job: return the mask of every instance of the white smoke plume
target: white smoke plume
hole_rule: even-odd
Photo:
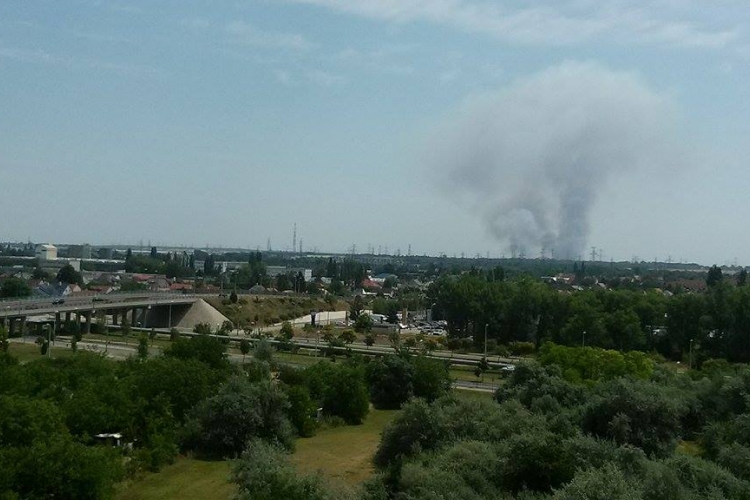
[[[448,170],[451,190],[468,195],[485,220],[491,233],[513,253],[525,252],[529,255],[542,251],[559,258],[578,258],[586,247],[590,223],[590,214],[604,184],[622,174],[645,168],[660,169],[673,158],[671,154],[673,111],[669,101],[652,90],[634,74],[611,71],[594,64],[565,63],[529,78],[521,80],[496,93],[470,101],[436,138],[431,154],[431,165],[438,164]]]

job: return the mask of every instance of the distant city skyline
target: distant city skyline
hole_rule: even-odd
[[[750,207],[747,139],[750,135],[750,10],[740,0],[720,0],[708,6],[699,0],[575,1],[506,2],[502,6],[480,0],[311,0],[207,2],[201,0],[105,2],[86,0],[41,3],[10,0],[0,7],[0,240],[102,244],[143,240],[175,245],[236,247],[292,249],[294,223],[305,249],[346,253],[352,246],[424,254],[509,256],[523,247],[527,256],[587,257],[594,245],[608,260],[657,259],[714,264],[750,263],[750,232],[744,230]]]

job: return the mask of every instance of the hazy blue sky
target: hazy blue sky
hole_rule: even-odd
[[[235,246],[289,248],[295,221],[305,248],[342,252],[352,245],[424,253],[511,255],[511,246],[529,255],[589,253],[592,245],[602,248],[606,260],[632,258],[750,264],[748,145],[750,141],[750,8],[745,0],[561,0],[555,1],[411,0],[165,1],[2,0],[0,14],[0,240],[107,243],[122,242]]]

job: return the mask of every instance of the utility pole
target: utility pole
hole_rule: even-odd
[[[293,236],[292,249],[292,253],[296,253],[297,239],[297,225],[295,221],[293,228]]]
[[[484,335],[484,357],[486,360],[487,356],[487,337],[488,327],[488,323],[485,324]]]

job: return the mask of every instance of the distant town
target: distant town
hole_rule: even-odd
[[[239,249],[207,249],[176,247],[111,246],[82,244],[20,243],[5,242],[0,244],[0,293],[6,298],[18,296],[53,297],[76,295],[104,294],[121,291],[182,292],[221,292],[230,289],[252,293],[361,294],[385,294],[391,296],[400,289],[425,290],[427,285],[441,274],[502,267],[507,275],[526,274],[542,279],[560,289],[581,290],[587,287],[612,288],[661,288],[667,293],[704,290],[708,266],[658,261],[602,261],[592,252],[592,260],[563,260],[547,258],[502,258],[395,255],[368,253],[331,254]],[[73,283],[57,279],[61,270],[68,266],[77,273]],[[734,265],[722,267],[723,274],[732,276],[744,268]],[[24,283],[20,288],[2,287],[8,279],[13,284]]]

